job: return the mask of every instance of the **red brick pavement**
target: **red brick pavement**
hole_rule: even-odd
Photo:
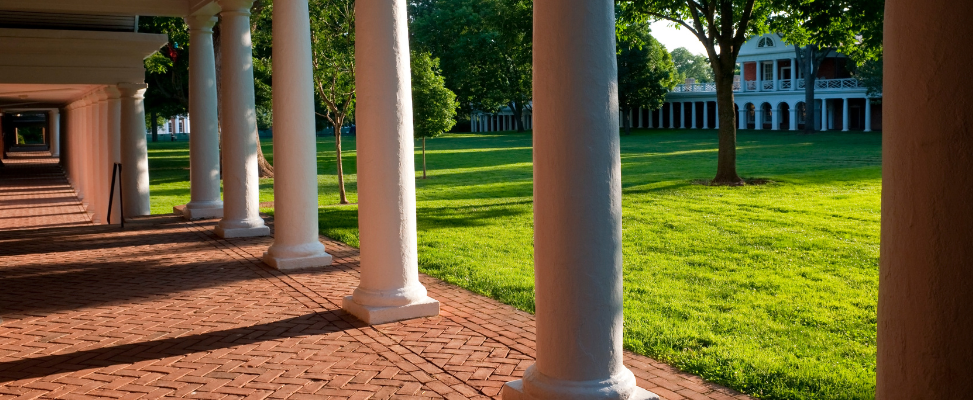
[[[211,233],[215,221],[187,222],[173,216],[155,216],[126,224],[126,229],[102,226],[47,226],[58,222],[35,221],[37,229],[0,230],[0,399],[87,398],[149,399],[164,397],[220,398],[315,398],[322,399],[497,398],[502,383],[519,378],[534,358],[534,316],[424,275],[421,279],[433,297],[442,302],[442,316],[369,327],[340,310],[340,300],[358,284],[358,251],[351,247],[322,237],[335,259],[334,266],[287,274],[269,268],[258,260],[272,239],[264,238],[222,240]],[[745,399],[749,398],[653,360],[627,352],[624,359],[644,387],[668,399]]]
[[[50,153],[46,151],[16,151],[8,152],[9,158],[4,161],[5,167],[0,167],[0,230],[25,229],[46,226],[85,225],[90,224],[89,216],[77,201],[76,195],[57,163],[58,159],[50,157]]]

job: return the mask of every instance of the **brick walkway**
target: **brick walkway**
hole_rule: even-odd
[[[280,273],[258,261],[271,240],[267,238],[222,240],[210,232],[216,221],[188,222],[173,216],[145,217],[121,228],[81,224],[85,221],[61,220],[58,211],[46,216],[21,217],[31,222],[4,222],[10,226],[28,229],[0,231],[0,398],[93,398],[145,399],[165,397],[334,399],[401,398],[495,399],[503,382],[519,378],[534,356],[534,316],[423,275],[422,280],[432,296],[442,302],[442,316],[370,327],[342,312],[339,301],[358,284],[358,251],[323,237],[336,262],[331,267],[297,273]],[[625,353],[626,363],[639,379],[638,384],[670,400],[748,398],[645,357]],[[39,178],[5,175],[0,178],[5,204],[31,203],[42,190],[62,202],[64,180],[53,175],[51,161],[35,158]]]

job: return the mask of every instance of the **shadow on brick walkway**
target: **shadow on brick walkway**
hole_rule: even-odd
[[[0,230],[0,398],[150,398],[171,397],[216,398],[332,398],[336,399],[395,398],[497,398],[502,383],[519,378],[534,356],[534,319],[531,315],[424,275],[420,276],[432,296],[442,302],[442,316],[369,327],[341,310],[340,302],[358,283],[358,250],[322,237],[335,262],[331,267],[282,274],[259,261],[271,238],[220,239],[211,232],[216,221],[188,222],[171,215],[136,219],[124,229],[62,221],[56,212],[47,217],[32,215],[17,228]],[[645,357],[626,352],[625,359],[642,386],[670,400],[748,398]],[[3,192],[6,200],[27,201],[34,192],[21,182],[15,191]],[[47,186],[55,176],[42,179],[17,178]]]

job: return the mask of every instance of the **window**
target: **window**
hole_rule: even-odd
[[[761,63],[761,79],[765,81],[769,81],[773,80],[773,64],[769,63]]]
[[[769,47],[774,47],[775,45],[773,39],[769,38],[770,37],[766,37],[759,40],[758,44],[758,48]]]

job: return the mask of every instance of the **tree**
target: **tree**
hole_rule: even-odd
[[[700,83],[709,82],[713,82],[713,73],[708,60],[705,56],[694,54],[689,51],[684,47],[680,47],[671,52],[671,57],[676,69],[679,74],[679,81],[684,82],[686,79],[691,78]]]
[[[251,8],[251,30],[252,44],[256,118],[258,127],[257,142],[257,152],[258,170],[260,178],[274,178],[274,172],[273,165],[265,158],[260,143],[259,130],[272,128],[272,14],[273,0],[256,0]]]
[[[857,68],[854,75],[867,89],[867,96],[871,98],[875,98],[874,102],[879,102],[883,92],[883,58],[881,57],[876,59],[867,61]]]
[[[354,112],[355,108],[355,27],[354,0],[310,0],[312,59],[315,89],[317,93],[318,100],[322,102],[326,111],[323,115],[331,124],[334,129],[339,187],[340,204],[348,204],[343,175],[341,140],[341,128]]]
[[[655,109],[661,107],[665,99],[666,94],[673,88],[678,81],[678,74],[675,69],[672,58],[665,48],[650,34],[647,25],[629,35],[620,35],[617,46],[618,52],[617,60],[618,74],[618,93],[619,105],[622,112],[627,114],[634,108],[644,108]],[[629,118],[623,118],[623,123],[626,135],[630,133],[631,126]]]
[[[750,36],[767,32],[767,20],[772,13],[783,9],[782,3],[794,0],[709,0],[620,0],[623,20],[638,22],[646,20],[667,20],[692,33],[705,47],[714,75],[719,116],[719,144],[717,170],[713,183],[723,185],[741,185],[745,182],[737,175],[736,162],[736,118],[734,110],[733,77],[740,48]]]
[[[410,4],[412,47],[440,59],[442,71],[447,86],[455,92],[465,112],[476,110],[493,113],[503,107],[509,107],[514,115],[518,131],[523,131],[523,111],[531,109],[532,87],[532,0],[413,0]]]
[[[427,178],[425,143],[427,138],[433,138],[452,128],[455,124],[456,109],[459,105],[455,94],[445,86],[445,81],[439,71],[439,60],[431,57],[429,53],[413,51],[411,55],[411,74],[413,103],[414,135],[422,140],[422,155],[423,179]]]
[[[158,142],[158,127],[159,119],[166,120],[178,115],[186,114],[188,110],[189,53],[188,49],[189,37],[188,28],[183,19],[171,17],[141,17],[139,21],[139,31],[147,33],[160,33],[168,35],[169,43],[158,52],[153,54],[145,60],[147,88],[144,105],[151,131],[152,142]]]
[[[770,20],[771,28],[780,34],[785,41],[795,46],[798,69],[804,75],[805,85],[805,107],[809,116],[813,116],[815,112],[814,91],[819,68],[824,59],[835,52],[840,52],[849,56],[858,64],[881,57],[884,0],[795,0],[788,3],[783,11],[774,15]],[[806,123],[804,133],[814,132],[814,124]]]

